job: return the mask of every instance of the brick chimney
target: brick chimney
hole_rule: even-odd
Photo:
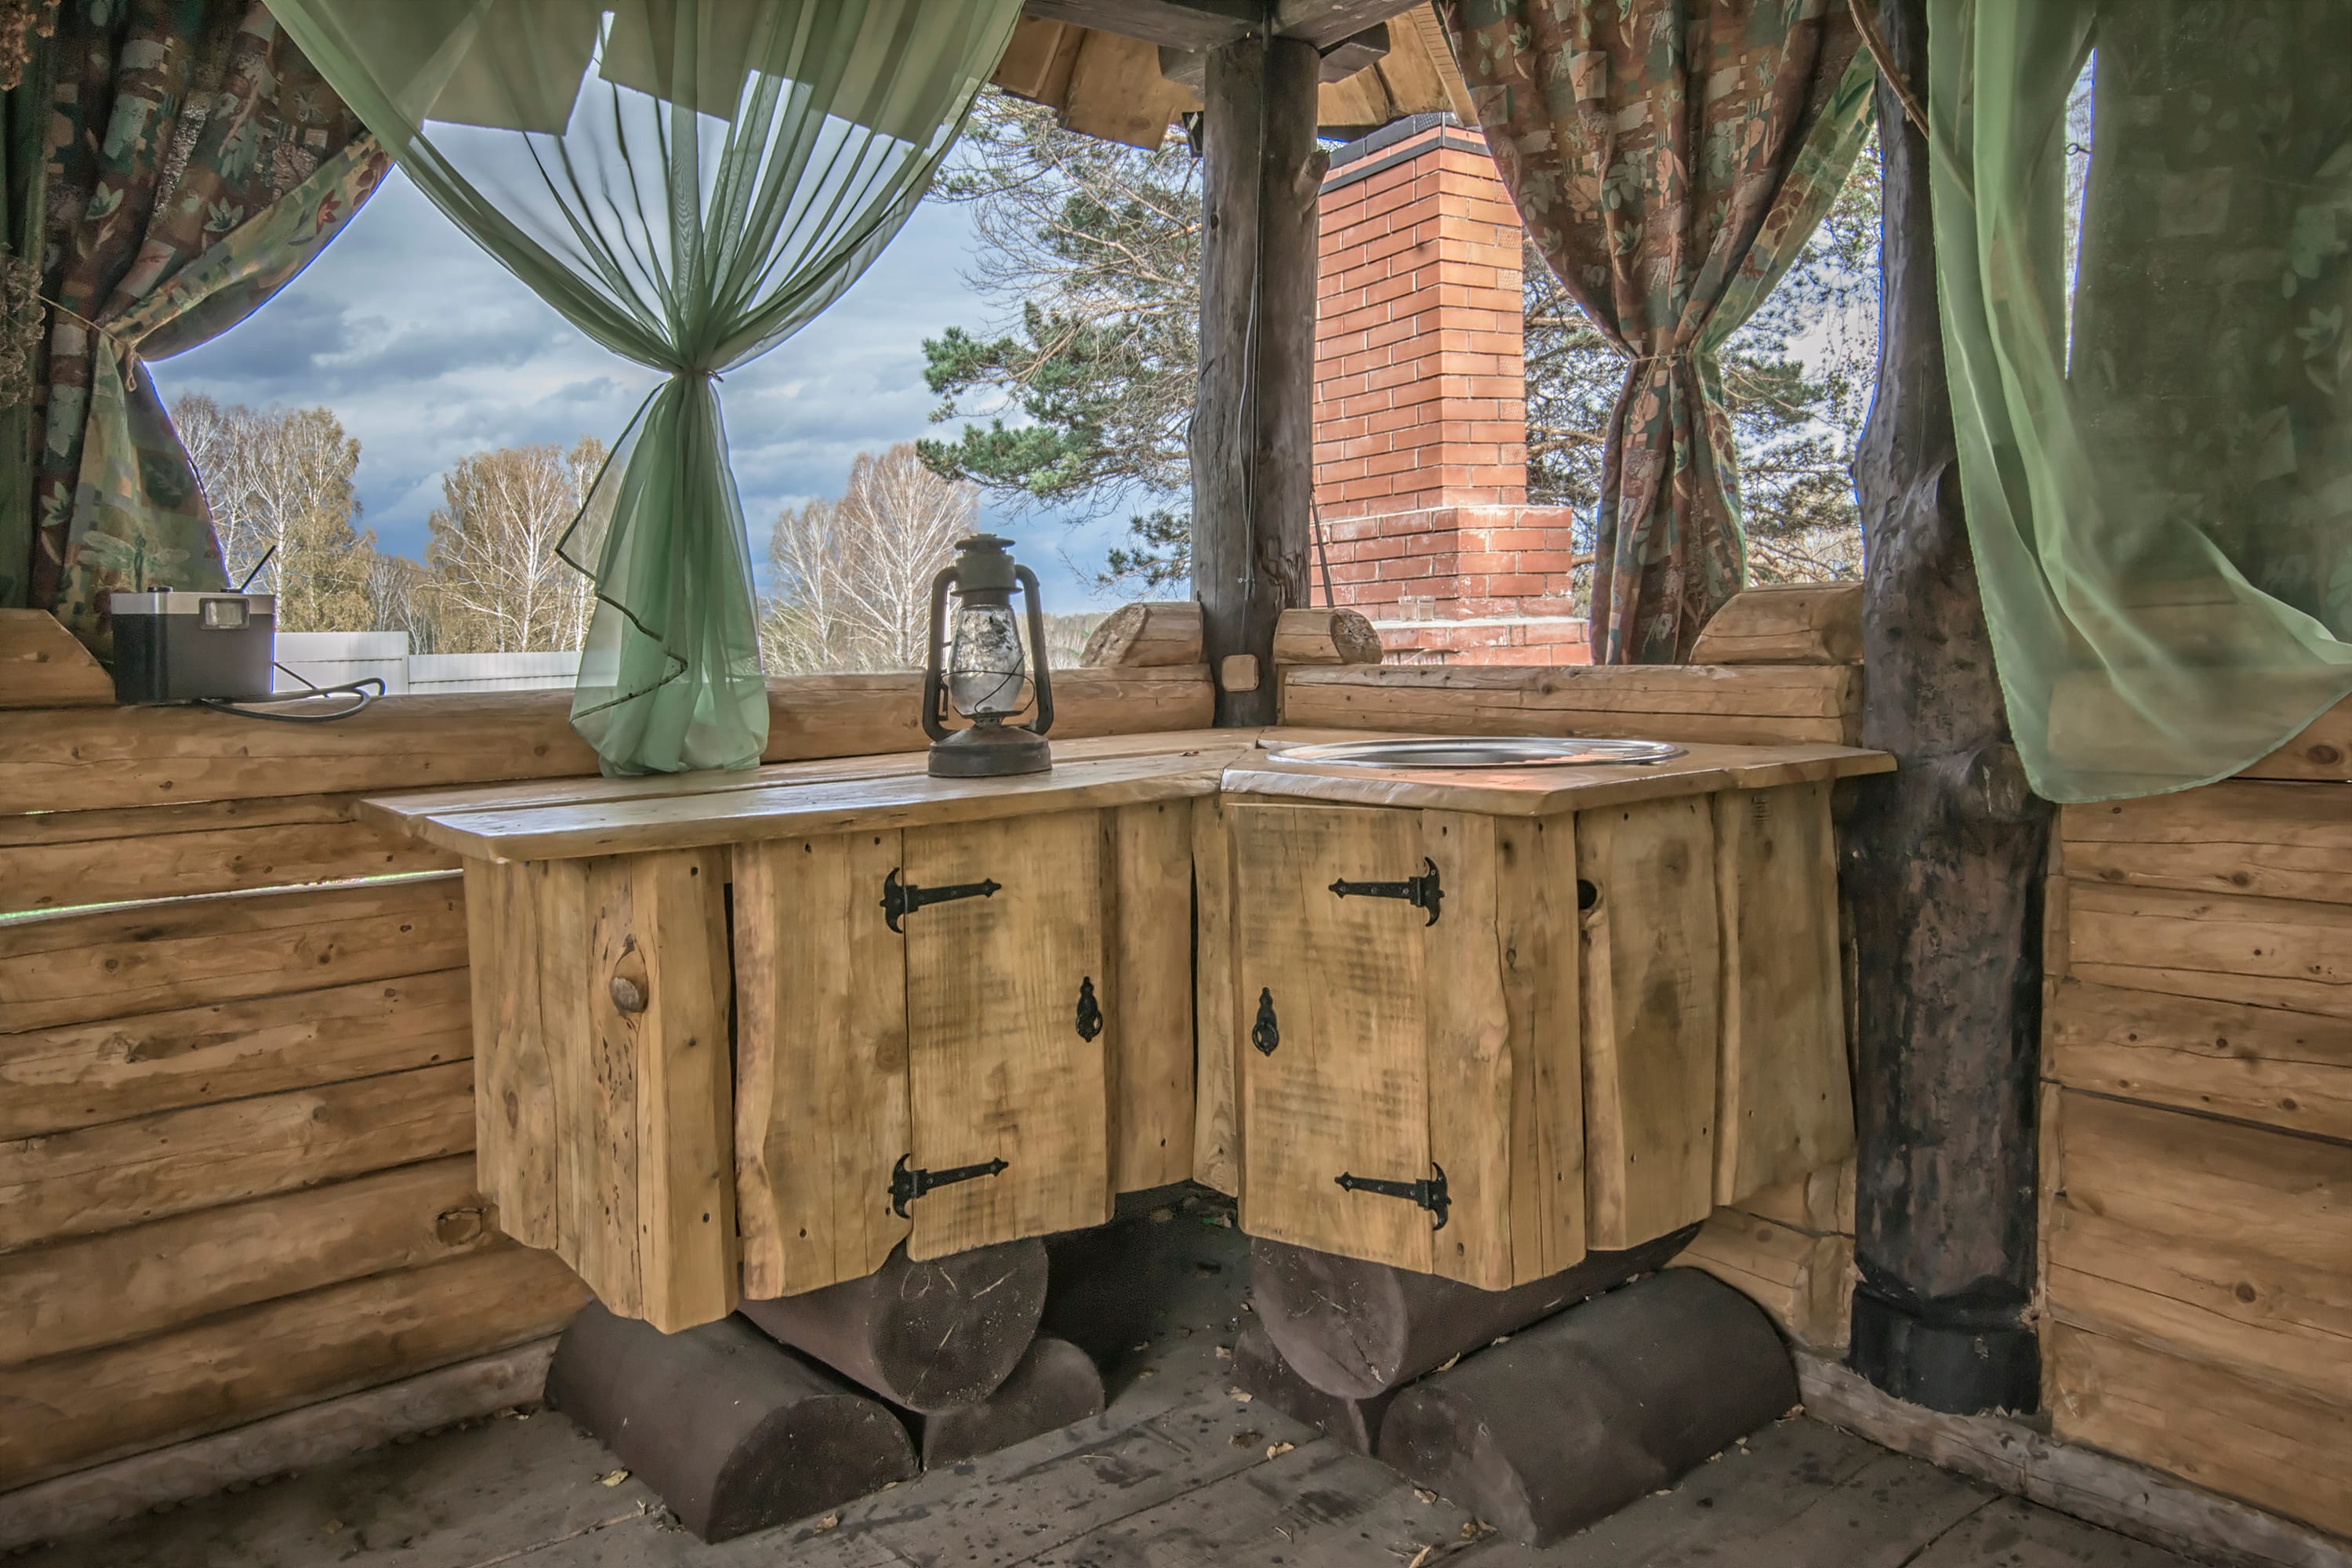
[[[1462,663],[1570,663],[1588,660],[1587,630],[1571,607],[1571,510],[1526,505],[1525,382],[1521,292],[1522,226],[1480,135],[1429,114],[1401,121],[1336,153],[1321,191],[1313,491],[1337,602],[1371,616],[1393,661]],[[1320,561],[1309,562],[1319,603]]]

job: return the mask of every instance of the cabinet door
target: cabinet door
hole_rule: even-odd
[[[904,915],[911,1133],[908,1167],[937,1178],[1004,1161],[1003,1170],[940,1184],[911,1201],[910,1258],[929,1258],[1001,1241],[1102,1223],[1111,1215],[1102,1009],[1109,1005],[1101,962],[1098,816],[1088,812],[905,830],[901,882],[931,890],[995,883],[993,892],[927,904]]]
[[[789,1295],[872,1274],[909,1230],[888,1201],[893,1166],[909,1150],[905,943],[886,923],[881,901],[887,878],[900,865],[900,834],[894,830],[740,845],[732,851],[737,1018],[735,1147],[744,1296],[757,1300]]]
[[[1334,880],[1397,880],[1422,873],[1424,857],[1417,814],[1406,811],[1229,804],[1235,883],[1235,966],[1241,991],[1240,1017],[1254,1047],[1244,1051],[1242,1225],[1250,1234],[1423,1271],[1433,1268],[1433,1215],[1409,1199],[1341,1186],[1339,1176],[1410,1184],[1430,1178],[1429,1096],[1423,1021],[1425,910],[1398,899],[1335,896]]]

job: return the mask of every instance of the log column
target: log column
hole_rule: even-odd
[[[1841,876],[1854,915],[1858,944],[1856,1289],[1851,1363],[1887,1393],[1940,1410],[2032,1409],[2038,1403],[2038,1344],[2023,1320],[2034,1280],[2036,1167],[2033,1091],[2038,1058],[2042,869],[2052,808],[2030,794],[2010,737],[1964,520],[1937,299],[1927,146],[1882,80],[1877,92],[1884,162],[1883,307],[1879,388],[1855,467],[1869,557],[1862,631],[1868,673],[1862,743],[1896,755],[1899,772],[1860,783]],[[1888,0],[1879,10],[1895,64],[1925,95],[1925,0]]]
[[[1318,57],[1305,40],[1254,36],[1211,51],[1206,64],[1203,127],[1203,235],[1199,395],[1191,429],[1193,583],[1204,611],[1205,660],[1215,668],[1229,655],[1254,654],[1261,669],[1272,670],[1275,626],[1282,610],[1306,603],[1311,475],[1318,192],[1328,160],[1316,142]],[[1278,684],[1265,679],[1250,691],[1220,691],[1215,714],[1219,726],[1258,726],[1275,721]]]

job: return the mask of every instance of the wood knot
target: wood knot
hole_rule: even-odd
[[[622,1014],[634,1015],[643,1012],[646,1005],[645,988],[640,982],[625,974],[615,974],[611,978],[608,988],[614,1005]]]
[[[2344,762],[2346,754],[2343,749],[2331,743],[2315,743],[2307,749],[2306,755],[2311,763],[2324,766],[2334,766]]]
[[[435,1229],[437,1239],[445,1246],[459,1246],[479,1239],[485,1229],[485,1216],[479,1208],[459,1208],[443,1212],[436,1216]]]

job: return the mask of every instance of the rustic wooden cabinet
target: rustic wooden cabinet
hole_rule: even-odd
[[[368,813],[466,856],[481,1187],[509,1235],[561,1255],[613,1310],[675,1331],[766,1299],[870,1275],[902,1244],[918,1259],[1102,1222],[1118,1194],[1199,1175],[1236,1190],[1250,1233],[1502,1289],[1667,1233],[1738,1197],[1838,1159],[1850,1148],[1829,782],[1886,763],[1838,746],[1700,746],[1666,764],[1453,774],[1339,771],[1267,761],[1223,731],[1010,781],[929,780],[913,757],[848,777],[811,763],[687,781],[588,781],[368,802]]]
[[[1103,1222],[1118,1191],[1161,1185],[1189,1173],[1193,1107],[1190,803],[1212,795],[1229,744],[1206,760],[1193,748],[1064,764],[1047,776],[979,784],[902,773],[835,784],[788,766],[659,795],[635,780],[550,786],[560,798],[517,801],[499,792],[374,803],[372,809],[467,856],[482,1186],[509,1235],[559,1253],[612,1310],[673,1331],[725,1315],[738,1300],[796,1293],[873,1273],[900,1243],[918,1259]]]
[[[1202,879],[1230,904],[1202,923],[1231,950],[1204,958],[1204,1048],[1230,1049],[1242,1225],[1249,1233],[1500,1289],[1559,1271],[1591,1248],[1623,1249],[1705,1218],[1713,1207],[1841,1157],[1852,1148],[1829,780],[1877,764],[1840,748],[1696,748],[1665,767],[1499,773],[1454,778],[1259,763],[1229,771],[1202,853],[1219,861]]]

